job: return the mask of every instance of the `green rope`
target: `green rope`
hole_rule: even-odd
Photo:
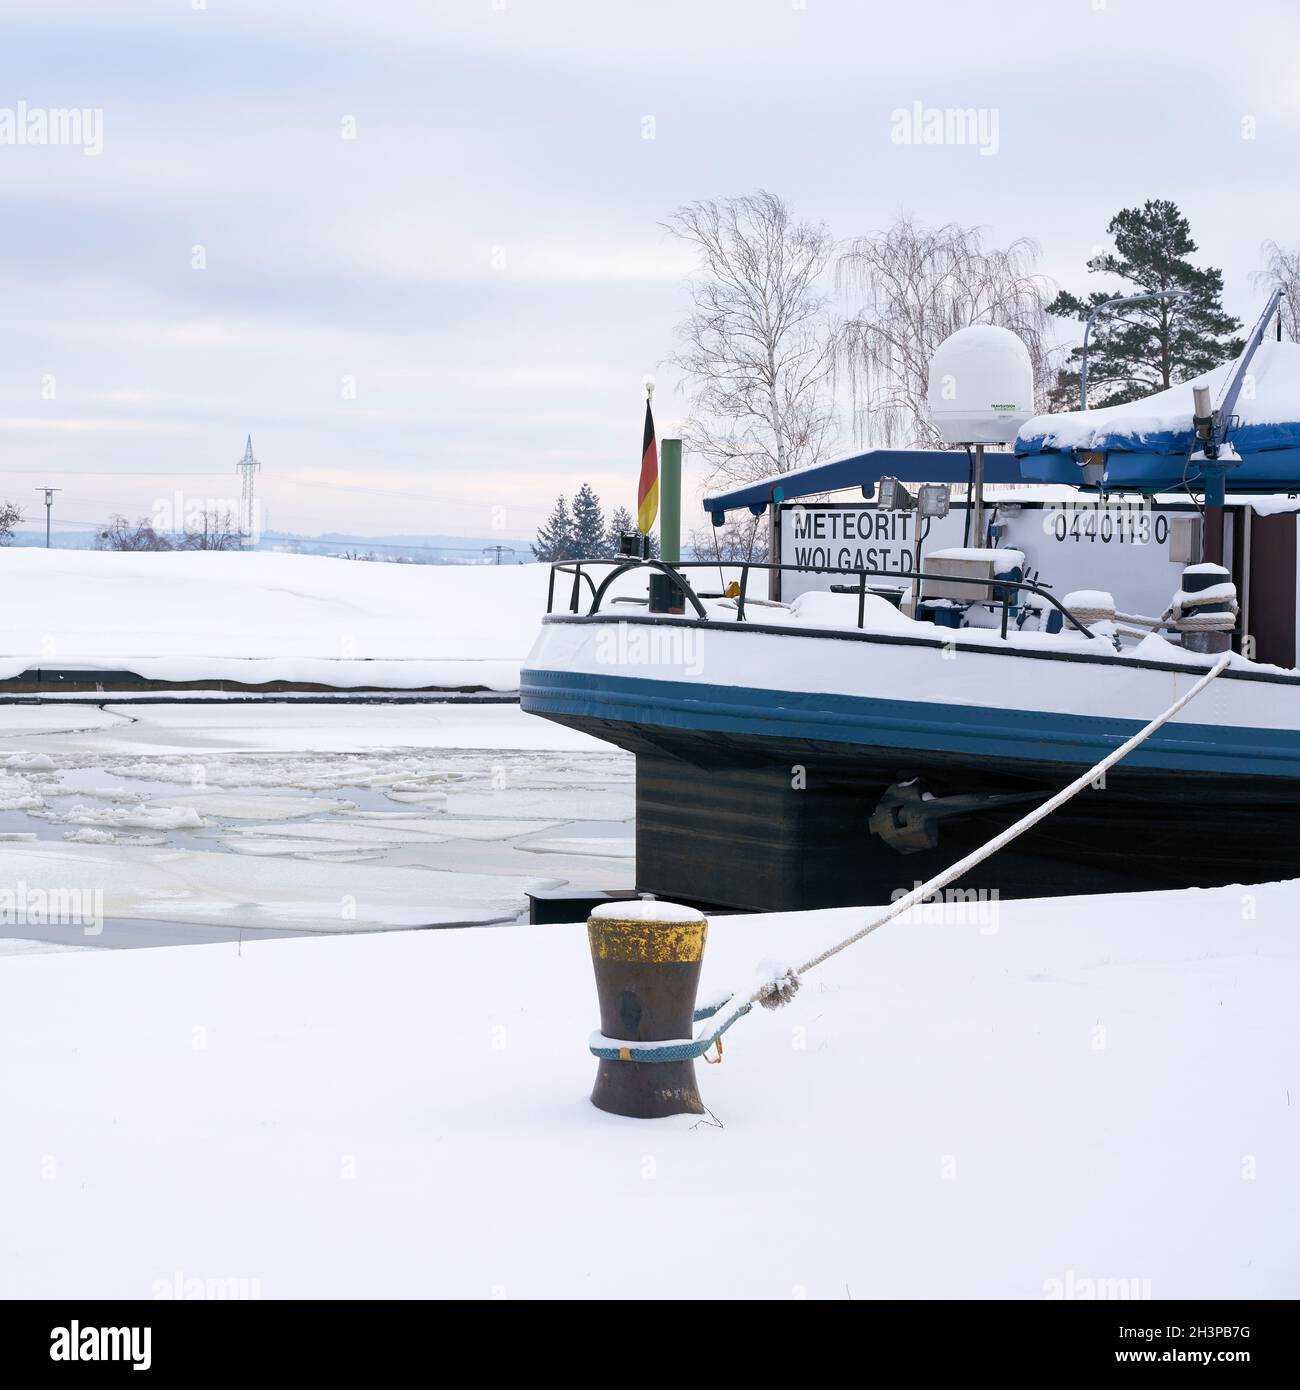
[[[647,1063],[661,1063],[694,1060],[702,1056],[733,1024],[750,1011],[752,1003],[745,1003],[729,1011],[722,1023],[707,1035],[696,1039],[673,1040],[658,1044],[653,1042],[620,1046],[597,1032],[592,1035],[589,1045],[592,1055],[601,1060]],[[735,995],[727,995],[714,1003],[696,1008],[692,1020],[698,1022],[715,1017],[732,1001]]]

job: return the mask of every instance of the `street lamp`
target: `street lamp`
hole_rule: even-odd
[[[1094,321],[1102,311],[1110,308],[1154,300],[1171,300],[1187,297],[1193,292],[1181,290],[1168,290],[1126,297],[1118,297],[1104,301],[1093,310],[1086,321],[1082,353],[1081,376],[1081,411],[1087,411],[1087,402],[1088,340]]]
[[[37,487],[36,491],[44,493],[46,513],[46,525],[45,548],[50,548],[51,542],[51,516],[54,494],[62,488],[46,487]]]

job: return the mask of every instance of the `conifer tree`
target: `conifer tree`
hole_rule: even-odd
[[[1187,220],[1172,200],[1149,200],[1141,207],[1122,209],[1107,226],[1116,248],[1089,261],[1089,271],[1119,278],[1118,282],[1083,299],[1063,290],[1048,307],[1049,314],[1085,321],[1098,305],[1111,298],[1170,290],[1187,291],[1186,297],[1175,300],[1153,300],[1106,311],[1096,319],[1089,341],[1088,387],[1090,407],[1132,401],[1198,375],[1241,352],[1242,340],[1233,336],[1241,324],[1222,308],[1223,273],[1217,268],[1198,268],[1188,259],[1197,249]],[[1075,408],[1078,404],[1078,368],[1082,358],[1081,345],[1069,356],[1072,370],[1063,371],[1051,393],[1055,408]]]
[[[584,482],[575,495],[572,510],[573,545],[576,559],[602,558],[610,554],[607,529],[600,500],[589,484]]]
[[[536,541],[532,547],[535,558],[546,563],[577,558],[573,522],[566,499],[562,494],[557,500],[548,520],[538,531]]]

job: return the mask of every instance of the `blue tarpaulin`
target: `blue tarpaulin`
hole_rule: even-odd
[[[1193,387],[1206,385],[1216,406],[1231,386],[1238,364],[1230,361],[1184,384],[1124,405],[1035,417],[1021,429],[1014,447],[1026,482],[1081,484],[1083,455],[1100,456],[1104,461],[1104,486],[1116,490],[1166,491],[1197,480],[1199,469],[1188,457],[1199,447],[1193,429]],[[1250,360],[1224,437],[1242,460],[1227,474],[1230,492],[1288,492],[1300,489],[1300,345],[1264,341]]]

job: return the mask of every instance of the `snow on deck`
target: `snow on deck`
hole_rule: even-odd
[[[270,553],[122,553],[0,548],[0,585],[5,595],[5,626],[0,648],[0,680],[14,677],[29,669],[129,670],[149,680],[323,683],[343,687],[517,689],[519,664],[529,648],[546,603],[548,565],[432,566],[364,562]]]
[[[1300,1016],[1293,1005],[1300,982],[1300,883],[1285,886],[971,906],[969,922],[895,924],[822,968],[783,1012],[756,1011],[729,1033],[724,1065],[697,1069],[710,1116],[640,1123],[599,1113],[587,1101],[595,1066],[584,1045],[598,1014],[582,925],[300,940],[139,951],[14,956],[0,969],[0,1178],[6,1194],[2,1292],[12,1295],[146,1297],[181,1283],[235,1280],[260,1297],[343,1296],[1049,1296],[1092,1279],[1155,1297],[1296,1297],[1300,1283]],[[843,911],[712,922],[701,997],[748,978],[755,962],[846,935],[860,914]]]

